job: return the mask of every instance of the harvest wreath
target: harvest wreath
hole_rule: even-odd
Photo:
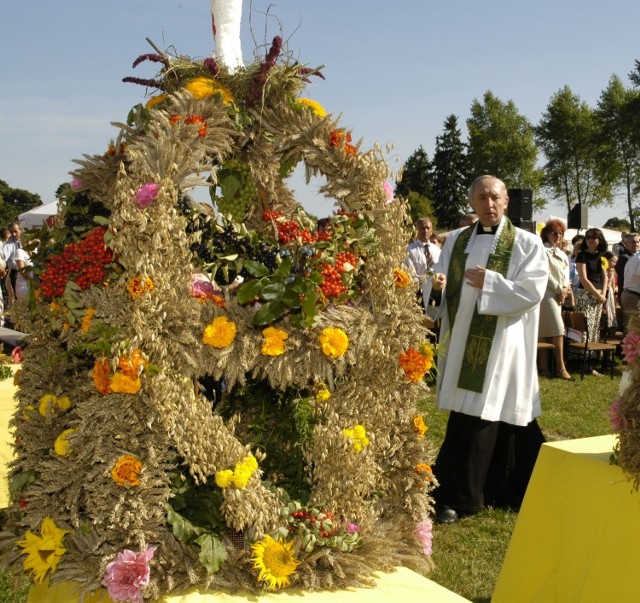
[[[27,571],[36,582],[73,582],[81,596],[105,588],[113,600],[149,601],[191,587],[256,591],[293,585],[305,589],[333,589],[372,583],[372,572],[403,565],[423,573],[430,569],[431,449],[416,403],[426,390],[423,378],[433,363],[427,328],[402,265],[407,241],[406,203],[389,195],[389,169],[378,147],[363,153],[358,142],[314,101],[299,97],[312,71],[290,59],[276,37],[265,59],[231,73],[212,58],[202,61],[161,53],[140,57],[162,66],[155,80],[133,80],[162,92],[133,109],[104,155],[84,156],[62,198],[57,226],[43,233],[35,263],[36,287],[14,318],[30,336],[19,377],[18,408],[13,418],[16,457],[10,471],[11,504],[2,536],[1,563],[17,573]],[[285,180],[300,161],[307,172],[327,178],[321,192],[338,203],[339,211],[319,223],[296,202]],[[217,215],[189,197],[189,191],[202,183],[210,188]]]

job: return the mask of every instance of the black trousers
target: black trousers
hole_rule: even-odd
[[[535,419],[526,426],[516,426],[501,422],[493,422],[451,411],[444,440],[433,468],[434,473],[440,485],[433,492],[437,507],[449,506],[462,515],[478,513],[485,506],[507,507],[516,509],[520,507],[541,446],[545,439]]]

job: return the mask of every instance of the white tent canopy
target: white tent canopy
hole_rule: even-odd
[[[35,228],[39,228],[45,223],[48,218],[56,215],[58,210],[58,203],[57,200],[33,208],[19,215],[18,220],[21,225],[24,229]]]

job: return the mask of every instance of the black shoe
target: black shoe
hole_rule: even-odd
[[[457,512],[453,509],[445,506],[440,509],[436,514],[436,524],[452,524],[457,522],[461,519]]]

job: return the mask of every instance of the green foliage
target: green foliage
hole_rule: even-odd
[[[436,146],[432,166],[432,196],[433,214],[440,228],[450,229],[458,227],[460,218],[468,210],[467,191],[469,178],[468,173],[468,163],[466,153],[466,144],[462,142],[456,115],[451,115],[444,121],[444,132],[436,138]]]
[[[308,500],[310,489],[304,451],[311,438],[316,419],[316,408],[310,396],[291,388],[283,392],[274,390],[264,381],[250,381],[247,385],[224,394],[220,403],[214,410],[227,420],[234,416],[239,419],[236,428],[236,434],[240,440],[265,453],[266,457],[260,464],[266,478],[277,486],[283,488],[292,499],[304,501]]]
[[[470,181],[483,174],[493,175],[504,181],[507,188],[529,188],[533,190],[534,198],[538,197],[543,173],[536,167],[538,151],[534,138],[534,128],[527,118],[519,113],[513,101],[504,102],[497,98],[490,90],[483,95],[483,101],[473,100],[471,107],[471,117],[467,119],[468,139],[468,154]],[[543,203],[539,199],[535,201],[538,206]]]
[[[567,212],[576,202],[595,207],[610,201],[612,197],[611,183],[604,172],[598,168],[598,125],[594,111],[566,86],[552,96],[543,116],[536,129],[536,139],[546,158],[544,185],[552,197],[567,204]]]
[[[408,198],[411,191],[429,199],[431,196],[431,165],[427,154],[421,145],[407,160],[403,167],[401,178],[396,184],[395,195]]]
[[[624,231],[623,230],[629,231],[633,230],[628,220],[622,218],[614,217],[609,219],[604,223],[603,227],[609,229]]]
[[[18,215],[42,204],[41,196],[23,189],[13,188],[5,181],[0,180],[0,225],[5,226],[17,220]]]
[[[432,221],[434,229],[437,227],[437,221],[434,216],[434,211],[430,200],[426,197],[415,192],[411,191],[408,195],[407,199],[409,207],[409,212],[412,224],[415,224],[420,219],[424,217],[429,217]]]
[[[640,187],[640,137],[638,130],[640,123],[638,112],[640,105],[640,91],[626,88],[618,76],[613,75],[607,87],[601,94],[596,111],[598,143],[598,168],[601,178],[611,182],[624,192],[631,230],[635,230],[634,203],[635,194]]]

